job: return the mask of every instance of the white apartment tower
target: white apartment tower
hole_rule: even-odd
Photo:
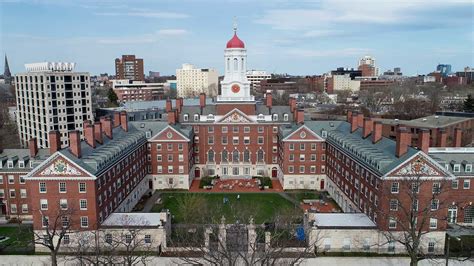
[[[87,120],[93,120],[91,99],[90,76],[88,72],[74,72],[75,63],[51,62],[38,63],[26,64],[25,67],[27,72],[15,75],[17,102],[17,123],[21,145],[26,147],[30,138],[37,138],[39,148],[45,148],[49,147],[48,136],[49,131],[56,130],[60,132],[61,147],[68,146],[68,132],[72,130],[79,130],[82,135],[83,127],[83,122]]]
[[[180,97],[197,97],[200,93],[204,93],[209,96],[212,97],[216,96],[218,92],[218,72],[214,69],[203,69],[197,68],[191,64],[183,64],[181,69],[176,69],[177,96]]]

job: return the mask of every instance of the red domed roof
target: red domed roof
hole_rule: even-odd
[[[236,33],[234,33],[234,35],[231,40],[228,41],[226,47],[227,48],[245,48],[245,46],[244,42],[239,39]]]

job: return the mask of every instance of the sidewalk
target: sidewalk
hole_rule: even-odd
[[[160,196],[162,194],[157,190],[155,190],[153,195],[149,198],[145,204],[145,205],[142,211],[141,212],[145,213],[149,213],[155,204],[155,203]]]

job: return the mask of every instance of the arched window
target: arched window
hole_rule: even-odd
[[[189,115],[188,114],[184,114],[183,116],[183,120],[186,121],[190,120],[189,119]]]
[[[264,153],[262,149],[260,149],[259,151],[258,149],[257,156],[257,161],[260,162],[264,162]]]
[[[221,157],[222,155],[221,161],[223,162],[227,162],[228,160],[228,154],[227,150],[223,150],[222,153]]]
[[[278,114],[273,114],[273,121],[278,121]]]
[[[288,114],[284,113],[286,114],[283,115],[284,121],[288,121],[289,117]]]
[[[241,70],[243,71],[245,69],[244,66],[244,58],[242,58],[241,61]]]
[[[208,155],[208,162],[214,162],[215,156],[215,152],[213,150],[209,150]]]
[[[238,150],[234,150],[233,153],[232,158],[234,163],[240,162],[239,161],[239,154]]]
[[[194,114],[194,121],[199,121],[199,114]]]
[[[230,58],[227,58],[227,70],[230,70]]]
[[[236,58],[234,58],[234,71],[237,71],[238,69],[238,59]]]
[[[249,150],[245,150],[244,153],[244,162],[250,162],[250,152]]]

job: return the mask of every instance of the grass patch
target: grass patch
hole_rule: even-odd
[[[255,223],[259,224],[271,221],[274,216],[285,210],[293,210],[298,207],[276,193],[182,193],[163,193],[161,197],[163,203],[155,205],[152,209],[152,212],[158,212],[164,209],[169,209],[173,217],[173,223],[219,223],[222,216],[226,217],[226,223],[234,223],[238,221],[247,223],[251,215],[254,219]],[[186,209],[181,202],[186,202],[186,197],[194,199],[187,202],[194,202],[199,201],[200,209],[196,210],[196,216],[200,217],[205,216],[205,220],[194,219],[190,216],[189,211],[182,211]],[[225,204],[223,202],[225,196],[229,202]],[[240,195],[240,200],[237,199],[237,195]]]
[[[300,202],[304,199],[322,199],[321,193],[317,191],[302,191],[292,192],[286,191],[286,194],[292,198],[293,198],[299,202]]]
[[[4,236],[9,237],[9,239],[0,243],[0,254],[30,254],[34,253],[33,238],[32,227],[27,225],[21,225],[20,227],[16,226],[0,227],[0,236]]]

